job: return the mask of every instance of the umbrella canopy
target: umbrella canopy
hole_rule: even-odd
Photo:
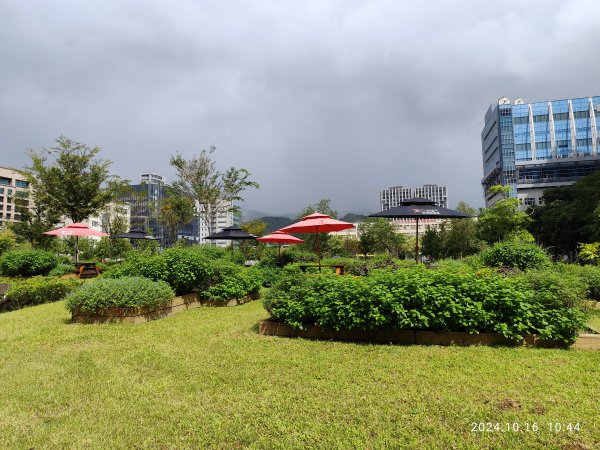
[[[257,237],[235,226],[234,226],[224,228],[222,231],[215,233],[211,234],[204,239],[217,240],[235,240],[256,239]]]
[[[345,229],[354,228],[352,223],[345,222],[334,219],[327,215],[317,212],[304,217],[301,221],[282,228],[278,231],[294,233],[316,233],[316,241],[318,262],[320,267],[320,248],[319,233],[324,232],[340,231]]]
[[[89,237],[93,236],[96,237],[104,237],[109,236],[108,234],[103,232],[92,229],[87,224],[83,223],[74,223],[64,227],[42,233],[46,235],[71,236],[80,237],[78,236]]]
[[[416,220],[416,232],[415,255],[415,259],[418,263],[418,242],[419,218],[454,218],[458,219],[472,217],[467,214],[454,210],[437,206],[433,201],[423,198],[416,197],[402,201],[400,205],[377,213],[372,214],[368,217],[391,218],[407,218]]]
[[[145,231],[140,229],[133,229],[128,232],[124,233],[120,233],[113,236],[115,238],[131,239],[138,240],[157,240],[158,238],[153,236],[147,235]]]
[[[285,232],[278,230],[268,235],[260,237],[256,239],[257,241],[264,242],[279,243],[279,254],[281,254],[281,244],[290,244],[301,243],[305,240],[293,236]]]
[[[87,224],[83,223],[74,223],[64,227],[42,233],[46,235],[69,236],[76,236],[75,255],[75,262],[78,263],[78,239],[80,236],[87,237],[104,237],[109,236],[108,234],[103,232],[92,229]]]

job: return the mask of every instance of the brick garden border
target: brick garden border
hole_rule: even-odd
[[[299,330],[270,319],[261,321],[259,325],[259,334],[271,336],[296,337],[314,339],[402,344],[407,345],[438,345],[447,346],[451,345],[466,346],[479,345],[492,346],[497,345],[543,347],[568,347],[563,343],[544,340],[535,335],[528,335],[521,341],[515,342],[499,334],[489,333],[472,334],[459,332],[443,332],[404,330],[397,331],[387,330],[337,330],[324,329],[317,325],[312,325],[303,330]],[[600,335],[590,334],[581,334],[570,348],[591,349],[600,350]]]

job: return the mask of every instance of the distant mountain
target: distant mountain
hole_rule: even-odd
[[[266,233],[270,233],[291,224],[295,221],[287,217],[279,216],[266,216],[264,217],[260,217],[256,219],[264,221],[267,225]]]
[[[352,223],[356,223],[364,221],[367,217],[368,216],[360,214],[352,213],[347,213],[341,218],[339,220]]]

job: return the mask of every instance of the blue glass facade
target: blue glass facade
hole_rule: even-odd
[[[518,198],[524,206],[542,203],[543,189],[572,183],[586,175],[600,169],[600,162],[598,158],[598,149],[600,142],[600,96],[561,100],[554,100],[527,104],[518,98],[513,104],[506,98],[501,98],[496,106],[490,107],[485,117],[485,125],[481,136],[484,177],[482,181],[486,205],[492,204],[498,199],[488,194],[489,187],[496,184],[506,185],[512,187],[512,195]]]

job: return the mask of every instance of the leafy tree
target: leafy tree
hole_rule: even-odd
[[[425,256],[429,257],[430,259],[435,260],[443,258],[445,253],[444,250],[444,244],[443,239],[439,230],[432,227],[427,227],[425,232],[420,240],[421,246],[421,253]]]
[[[199,155],[187,160],[178,152],[170,158],[170,164],[176,169],[179,179],[172,185],[175,189],[196,201],[199,205],[197,213],[208,227],[210,233],[214,232],[214,224],[218,215],[230,212],[238,212],[241,208],[235,203],[243,201],[241,193],[249,187],[259,188],[258,183],[250,180],[250,173],[246,168],[238,169],[231,167],[223,173],[217,170],[213,157],[216,147],[211,146],[209,151],[202,150]]]
[[[547,189],[544,193],[544,205],[533,207],[530,211],[533,220],[529,227],[530,231],[538,241],[556,255],[564,255],[573,261],[577,255],[579,243],[587,243],[600,241],[600,171],[578,180],[574,185]]]
[[[366,250],[375,251],[386,252],[393,256],[397,257],[406,251],[406,238],[403,234],[397,233],[393,224],[389,221],[383,218],[368,218],[359,224],[359,239],[361,251],[367,254]]]
[[[489,192],[493,194],[501,194],[505,197],[498,201],[491,207],[482,209],[476,227],[478,237],[490,244],[504,240],[509,234],[520,229],[524,229],[530,222],[531,220],[527,213],[519,210],[519,204],[518,199],[510,196],[510,186],[505,186],[498,185],[490,187]]]
[[[595,243],[583,244],[580,245],[580,250],[578,255],[581,260],[589,263],[596,264],[600,261],[600,242],[593,242]]]
[[[260,259],[266,244],[253,240],[241,240],[239,246],[240,250],[246,259]],[[249,233],[258,237],[262,236],[266,233],[267,223],[260,219],[256,219],[240,224],[240,228]]]
[[[16,246],[16,235],[12,230],[8,229],[2,229],[0,232],[0,255],[3,253],[12,249]]]
[[[26,168],[25,172],[35,194],[34,203],[42,205],[52,215],[63,215],[75,222],[82,222],[87,218],[98,213],[100,209],[112,201],[119,190],[126,182],[118,177],[110,174],[109,169],[112,163],[110,160],[96,158],[101,149],[97,147],[93,148],[62,136],[56,140],[58,146],[38,152],[31,149],[28,153],[31,159],[31,166]]]
[[[19,221],[11,223],[11,229],[15,232],[18,241],[26,241],[35,249],[42,249],[47,250],[54,249],[57,245],[57,241],[55,237],[42,234],[52,229],[60,222],[61,216],[58,212],[51,210],[48,205],[43,202],[38,194],[39,185],[31,185],[31,197],[16,197],[14,201],[15,205],[15,211],[19,216]],[[29,206],[31,201],[33,201],[33,205]]]
[[[328,242],[328,255],[333,256],[350,257],[355,255],[359,250],[359,242],[355,239],[345,236],[334,235],[329,237]]]
[[[466,218],[462,219],[451,219],[447,233],[444,237],[444,257],[460,258],[474,254],[482,249],[482,243],[477,236],[477,223],[472,218]],[[476,216],[476,210],[466,203],[461,201],[457,206],[457,210],[472,216]]]
[[[196,214],[194,206],[194,202],[192,198],[185,196],[178,195],[174,192],[167,190],[167,196],[161,203],[159,207],[158,217],[158,221],[165,226],[167,237],[167,245],[172,246],[175,242],[177,238],[177,232],[180,227],[189,223],[193,220]]]

